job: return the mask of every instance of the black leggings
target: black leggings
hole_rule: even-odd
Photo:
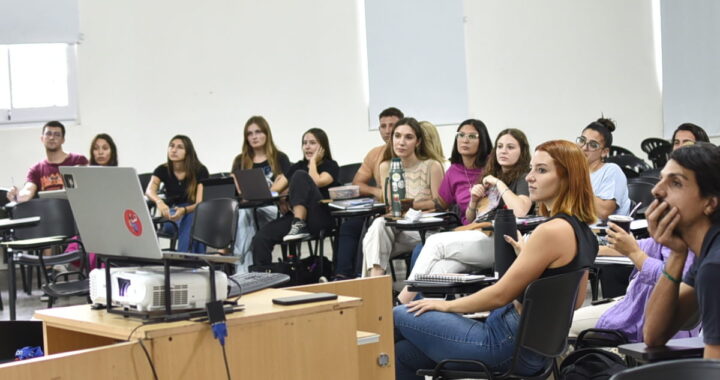
[[[330,229],[334,223],[328,206],[321,203],[322,195],[317,186],[306,171],[296,171],[292,176],[289,182],[289,200],[291,207],[298,205],[306,206],[307,212],[306,222],[310,233],[316,236],[322,229]],[[269,223],[261,228],[254,236],[251,245],[254,265],[266,265],[272,262],[272,251],[275,244],[281,243],[284,236],[289,232],[294,216],[292,212],[288,213],[276,220]]]

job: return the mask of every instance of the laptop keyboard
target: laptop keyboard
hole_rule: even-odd
[[[280,273],[254,272],[247,273],[242,273],[233,275],[228,277],[228,280],[230,288],[228,295],[230,297],[245,294],[256,291],[275,286],[288,282],[290,280],[290,276]]]

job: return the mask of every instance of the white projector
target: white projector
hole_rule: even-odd
[[[113,304],[143,312],[165,310],[164,275],[164,268],[160,266],[147,266],[145,267],[125,267],[111,268],[112,296]],[[175,267],[170,267],[171,293],[171,308],[175,310],[204,308],[206,303],[211,301],[210,296],[209,269],[205,268],[195,269]],[[106,304],[105,268],[90,271],[90,298],[94,304]],[[227,297],[228,287],[227,275],[221,271],[215,271],[216,296],[218,300],[223,300]]]

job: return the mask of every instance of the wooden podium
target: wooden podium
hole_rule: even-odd
[[[268,289],[243,296],[238,303],[245,305],[245,310],[227,315],[228,334],[226,348],[232,379],[394,379],[394,355],[392,339],[391,283],[389,277],[383,277],[288,289]],[[225,379],[226,375],[221,346],[214,337],[207,322],[185,321],[142,325],[140,321],[99,310],[91,310],[89,304],[36,311],[35,317],[43,321],[45,357],[0,365],[0,378],[7,379],[153,379],[151,367],[139,342],[141,339],[153,362],[159,379]],[[272,305],[272,298],[303,294],[317,286],[340,295],[337,300],[289,306]],[[377,358],[383,355],[390,361],[386,366],[379,365]],[[345,293],[365,294],[362,298]]]

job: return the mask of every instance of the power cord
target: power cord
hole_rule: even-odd
[[[139,337],[138,341],[143,350],[152,370],[153,374],[153,379],[158,380],[158,378],[156,370],[153,362],[148,351],[145,346],[142,340]]]

